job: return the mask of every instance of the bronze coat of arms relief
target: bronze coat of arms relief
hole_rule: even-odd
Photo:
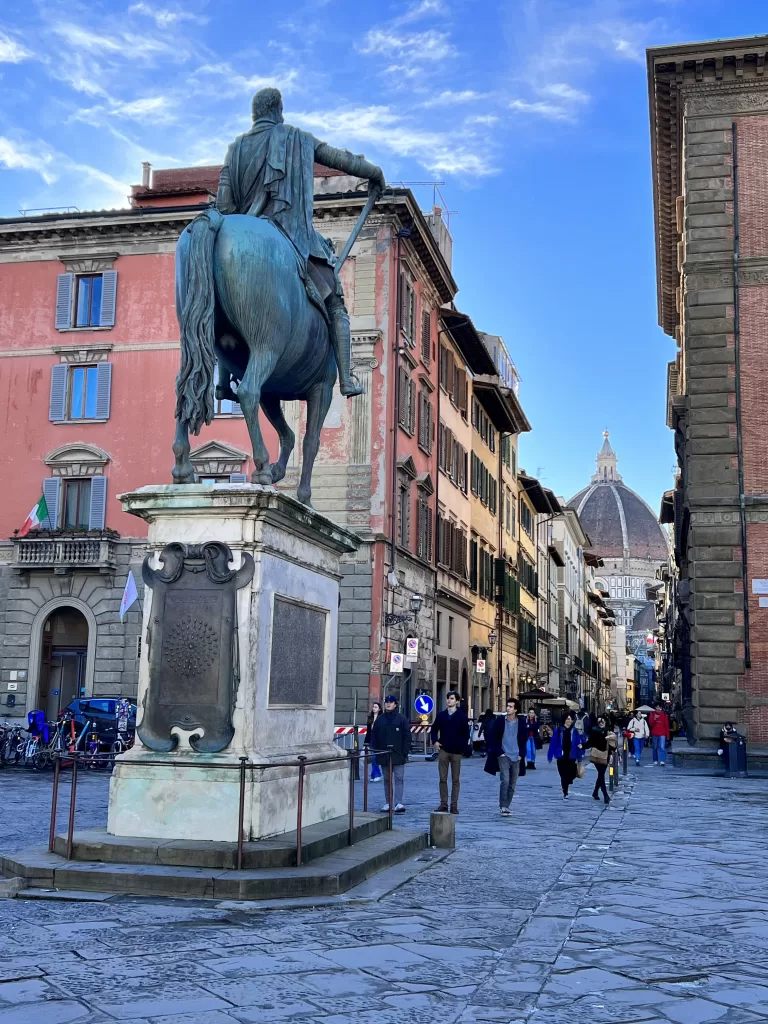
[[[198,545],[172,543],[165,546],[159,556],[164,568],[152,570],[149,555],[141,566],[144,583],[153,591],[151,615],[146,637],[149,665],[149,683],[143,699],[143,718],[137,730],[142,743],[152,751],[167,752],[178,747],[178,731],[188,735],[192,750],[203,753],[216,753],[229,745],[234,735],[232,716],[239,680],[239,667],[236,592],[253,580],[254,568],[253,556],[244,552],[241,568],[231,570],[232,552],[226,544],[214,541]]]

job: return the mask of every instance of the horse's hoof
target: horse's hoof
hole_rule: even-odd
[[[284,467],[279,463],[270,464],[271,479],[272,483],[276,483],[280,481],[285,477],[286,473],[285,467]]]
[[[311,491],[309,490],[304,491],[300,488],[297,492],[297,498],[301,503],[310,508],[314,508],[311,502]]]
[[[251,482],[254,484],[265,486],[271,486],[273,482],[272,472],[268,466],[263,469],[252,473]]]
[[[191,484],[195,482],[194,468],[190,466],[189,468],[174,467],[172,471],[172,480],[174,484]]]

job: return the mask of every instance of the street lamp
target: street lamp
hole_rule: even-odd
[[[422,595],[415,593],[411,597],[411,609],[417,618],[421,609],[423,601]]]
[[[497,635],[493,629],[491,629],[488,636],[488,645],[492,650],[497,640]]]

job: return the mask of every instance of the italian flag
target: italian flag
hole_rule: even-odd
[[[48,517],[48,510],[46,501],[44,496],[42,496],[32,509],[28,515],[18,534],[19,537],[24,537],[31,529],[39,527],[40,523]]]

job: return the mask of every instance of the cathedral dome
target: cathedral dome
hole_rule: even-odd
[[[575,509],[585,530],[591,539],[593,552],[607,559],[633,558],[665,563],[668,557],[668,545],[664,534],[652,509],[638,494],[625,485],[617,471],[617,458],[609,442],[606,430],[603,445],[597,457],[597,472],[592,478],[590,485],[571,498],[568,504]]]

